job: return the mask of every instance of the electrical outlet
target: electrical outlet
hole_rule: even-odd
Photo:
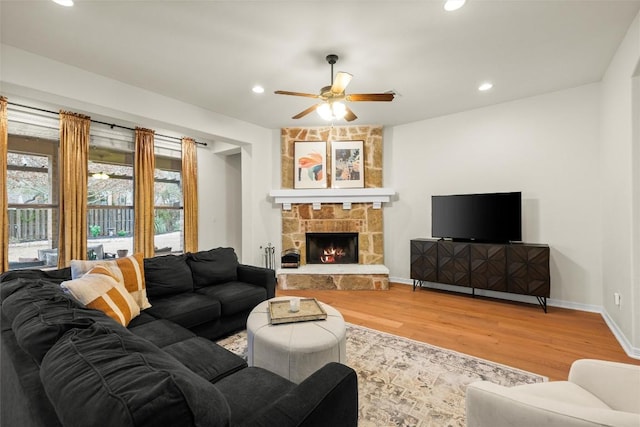
[[[621,299],[621,295],[617,292],[615,292],[614,295],[614,302],[616,306],[620,306]]]

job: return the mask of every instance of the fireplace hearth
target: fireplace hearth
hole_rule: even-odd
[[[325,233],[306,233],[306,264],[358,264],[358,233],[351,233],[347,232],[333,233],[323,232]]]

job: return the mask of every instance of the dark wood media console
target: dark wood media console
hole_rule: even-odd
[[[475,289],[480,289],[524,295],[535,296],[546,313],[547,309],[547,299],[550,295],[550,277],[549,262],[550,250],[548,245],[520,243],[504,244],[494,244],[417,238],[410,241],[411,275],[414,291],[417,286],[422,287],[425,282],[442,283],[470,288],[475,296]]]

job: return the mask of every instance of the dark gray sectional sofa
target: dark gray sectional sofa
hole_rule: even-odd
[[[157,257],[144,260],[147,293],[152,307],[144,311],[125,328],[101,312],[85,308],[58,285],[72,276],[69,268],[51,271],[29,270],[7,272],[0,276],[1,314],[1,426],[6,427],[55,426],[271,426],[355,426],[357,422],[357,376],[350,367],[331,362],[298,385],[264,369],[248,367],[243,359],[216,344],[211,340],[245,327],[247,315],[254,306],[275,295],[275,278],[273,270],[239,264],[232,248],[220,248],[186,255]]]

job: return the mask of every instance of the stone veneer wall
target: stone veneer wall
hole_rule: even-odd
[[[384,263],[383,250],[383,209],[373,209],[372,203],[353,203],[350,210],[343,209],[342,204],[323,204],[320,210],[313,210],[311,204],[293,204],[291,211],[282,210],[282,249],[297,248],[300,252],[301,265],[306,263],[305,232],[359,232],[359,264],[380,264]],[[327,141],[327,185],[331,187],[331,141],[363,141],[364,171],[364,180],[366,188],[382,188],[382,126],[334,126],[332,127],[304,128],[285,128],[281,129],[282,188],[289,189],[294,188],[294,143],[302,141],[316,142]]]
[[[335,126],[333,127],[303,128],[281,128],[281,162],[282,166],[281,179],[281,188],[286,189],[294,188],[294,143],[302,141],[312,142],[327,141],[327,185],[331,188],[331,141],[364,141],[363,147],[364,155],[364,180],[366,188],[379,188],[383,187],[382,172],[383,161],[382,126]]]
[[[359,264],[383,264],[383,236],[382,209],[374,209],[370,203],[352,204],[351,210],[344,210],[341,204],[323,204],[320,210],[313,210],[311,204],[295,204],[290,211],[282,210],[282,247],[286,249],[293,248],[300,250],[301,265],[306,263],[306,251],[305,232],[359,232],[358,250],[359,254]]]

